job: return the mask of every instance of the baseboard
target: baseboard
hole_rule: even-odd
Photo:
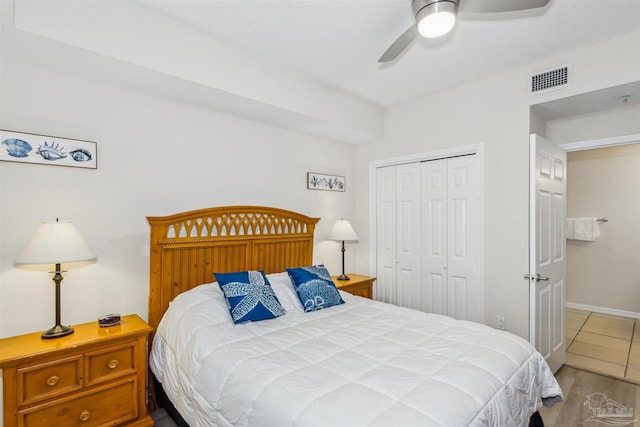
[[[567,308],[586,311],[617,316],[625,317],[629,318],[640,319],[640,313],[628,311],[609,308],[595,306],[569,302],[564,303]]]

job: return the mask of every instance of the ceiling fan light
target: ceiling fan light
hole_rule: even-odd
[[[419,33],[424,37],[431,38],[435,38],[440,37],[448,33],[453,27],[456,21],[457,3],[446,1],[437,1],[429,4],[417,12],[416,16],[416,20]]]

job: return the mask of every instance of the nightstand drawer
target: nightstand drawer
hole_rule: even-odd
[[[46,405],[41,405],[25,411],[20,411],[18,415],[18,426],[23,427],[45,426],[52,427],[99,426],[113,426],[137,418],[138,407],[136,389],[136,382],[133,378],[90,391],[91,392],[70,398],[58,400]]]
[[[20,404],[29,403],[74,391],[82,388],[82,359],[81,355],[77,355],[49,362],[44,362],[29,366],[22,367],[17,370]]]
[[[87,370],[85,376],[87,386],[92,385],[126,375],[135,374],[135,360],[136,342],[133,341],[119,346],[84,354],[85,356],[85,365]]]
[[[367,285],[359,286],[355,286],[347,291],[353,295],[360,296],[367,298],[372,299],[372,291],[371,286],[372,285],[368,284]]]
[[[339,280],[335,275],[332,278],[335,284],[338,289],[352,294],[353,295],[359,296],[371,299],[373,298],[373,283],[376,279],[372,277],[354,274],[348,274],[349,280]]]

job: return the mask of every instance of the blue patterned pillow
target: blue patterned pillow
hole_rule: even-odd
[[[225,273],[214,273],[220,287],[225,296],[234,323],[243,323],[249,321],[256,321],[275,318],[286,313],[286,311],[281,305],[263,271],[243,271],[245,272]]]
[[[313,311],[344,303],[327,269],[322,265],[290,269],[286,269],[296,290],[299,299],[304,307],[305,312]]]

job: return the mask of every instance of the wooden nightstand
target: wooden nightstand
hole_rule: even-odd
[[[351,280],[337,280],[337,276],[331,276],[338,289],[348,292],[354,295],[360,296],[372,299],[373,295],[373,283],[376,279],[372,277],[354,274],[346,274]]]
[[[100,328],[97,321],[74,326],[75,333],[62,338],[43,340],[40,332],[15,337],[0,339],[0,366],[3,370],[4,427],[61,426],[153,426],[153,421],[148,414],[145,401],[146,377],[146,349],[147,337],[152,328],[136,315],[123,316],[121,324],[106,328]]]

